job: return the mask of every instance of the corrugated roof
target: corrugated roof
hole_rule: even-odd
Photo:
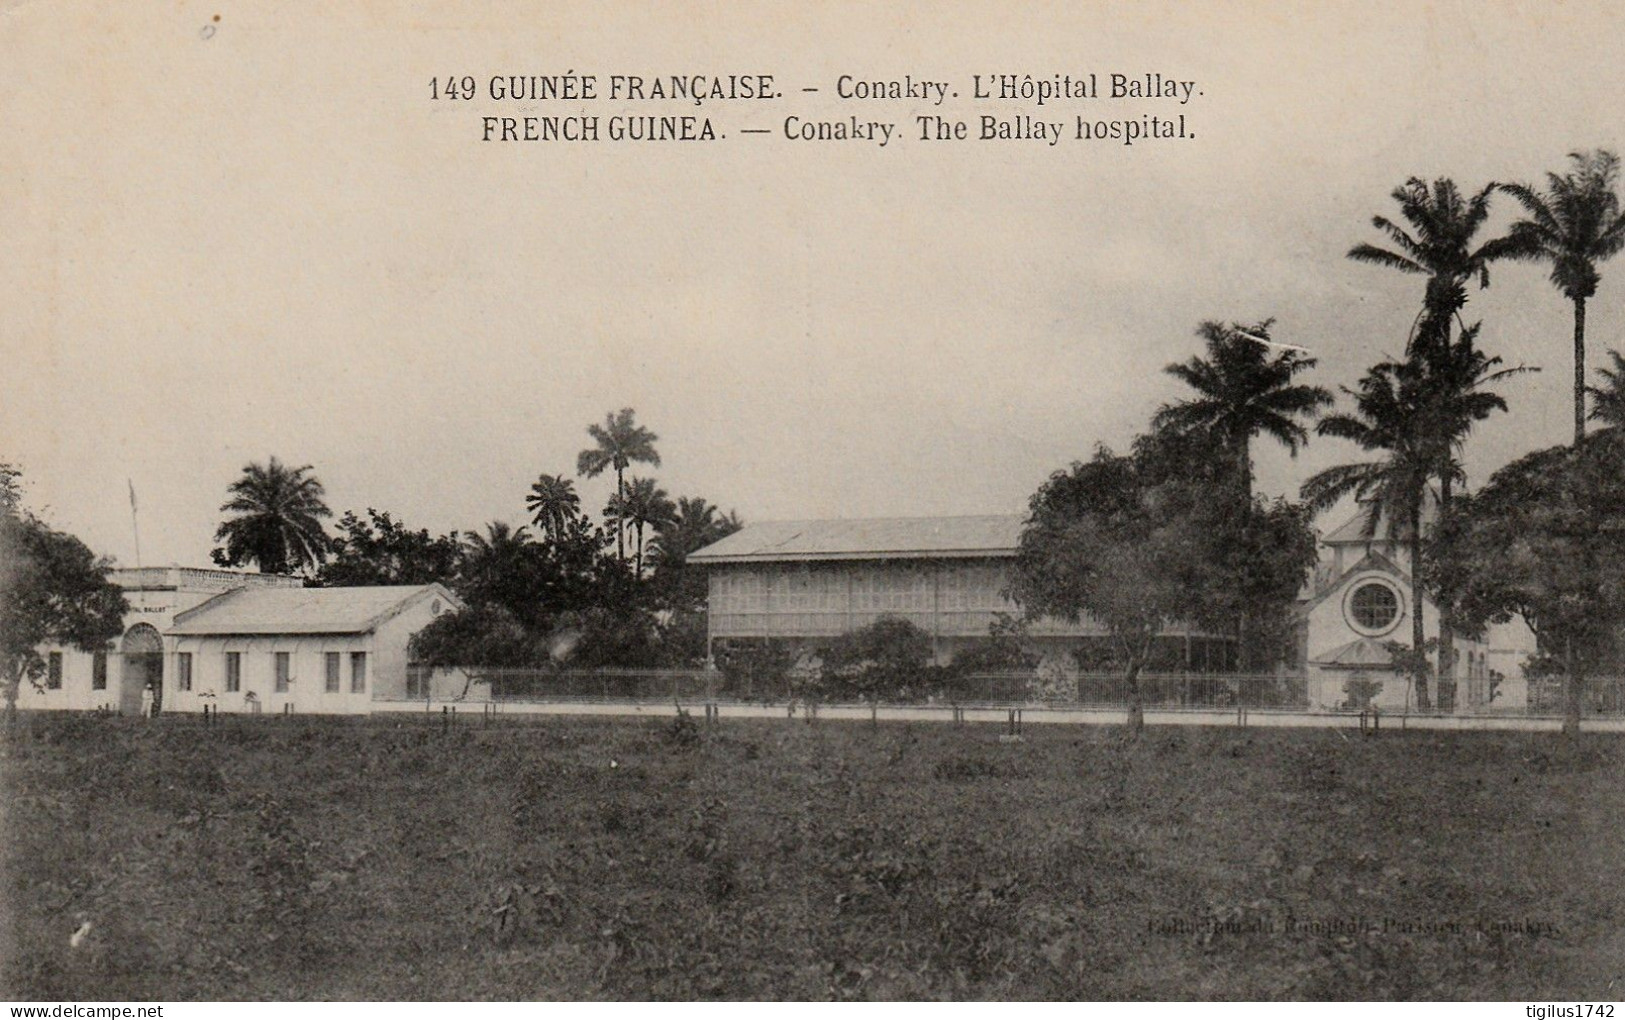
[[[707,563],[806,560],[916,558],[1014,555],[1025,518],[1020,515],[986,515],[982,516],[815,520],[755,523],[688,556],[689,562]]]
[[[440,584],[426,585],[329,588],[240,588],[223,594],[176,616],[174,624],[166,633],[177,636],[299,634],[352,634],[368,632],[425,592],[434,591],[453,608],[461,604]]]

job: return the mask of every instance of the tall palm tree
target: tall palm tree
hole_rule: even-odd
[[[578,473],[592,479],[611,467],[616,473],[616,496],[625,501],[624,471],[635,461],[658,467],[662,463],[654,445],[658,440],[658,435],[635,423],[635,411],[631,408],[624,408],[617,412],[607,413],[603,425],[588,425],[587,432],[597,445],[579,452],[577,466]],[[617,556],[625,563],[624,527],[617,525]]]
[[[1608,350],[1612,367],[1597,370],[1604,380],[1603,386],[1588,386],[1587,391],[1591,398],[1591,405],[1588,418],[1602,425],[1604,430],[1625,436],[1625,357],[1616,350]]]
[[[1422,435],[1430,450],[1428,457],[1434,464],[1433,476],[1438,482],[1438,502],[1441,515],[1449,511],[1456,482],[1465,478],[1460,455],[1474,426],[1496,412],[1507,412],[1505,399],[1487,387],[1514,376],[1539,369],[1523,366],[1502,368],[1502,359],[1485,355],[1476,345],[1481,323],[1465,328],[1455,340],[1449,340],[1450,330],[1448,321],[1440,338],[1427,349],[1412,356],[1420,370]],[[1438,672],[1442,684],[1453,684],[1455,678],[1454,615],[1450,593],[1444,592],[1441,599]]]
[[[1437,338],[1437,329],[1448,330],[1450,320],[1464,307],[1467,300],[1466,283],[1476,278],[1481,288],[1489,285],[1489,263],[1515,256],[1519,246],[1509,238],[1496,238],[1475,246],[1475,238],[1489,215],[1489,200],[1498,185],[1491,184],[1471,196],[1465,196],[1450,178],[1438,178],[1431,184],[1414,176],[1391,193],[1409,230],[1384,216],[1373,217],[1371,224],[1384,234],[1393,247],[1385,248],[1367,243],[1357,244],[1346,254],[1349,259],[1426,277],[1423,306],[1416,321],[1424,327],[1419,331],[1414,324],[1406,350],[1409,354],[1418,337]]]
[[[542,533],[556,539],[561,538],[566,532],[571,522],[579,515],[580,499],[574,488],[573,481],[564,477],[543,473],[532,486],[526,501],[527,508],[533,513],[533,522]]]
[[[1406,542],[1410,559],[1413,679],[1419,708],[1429,704],[1421,657],[1426,641],[1421,612],[1422,520],[1431,478],[1435,471],[1437,445],[1427,433],[1423,410],[1424,393],[1417,360],[1401,363],[1385,362],[1372,368],[1354,390],[1342,388],[1354,401],[1354,412],[1326,415],[1316,425],[1316,434],[1353,441],[1365,452],[1381,455],[1375,459],[1340,465],[1320,471],[1304,483],[1299,494],[1318,514],[1351,495],[1363,506],[1362,532],[1369,538],[1385,523],[1389,539]]]
[[[1508,236],[1519,258],[1550,263],[1550,281],[1573,304],[1574,398],[1574,445],[1579,446],[1585,435],[1585,339],[1586,301],[1595,294],[1600,278],[1597,265],[1625,249],[1625,215],[1616,191],[1620,165],[1618,155],[1608,150],[1569,153],[1571,168],[1567,174],[1548,173],[1547,189],[1543,194],[1526,184],[1502,185],[1521,205],[1528,217],[1513,224]]]
[[[1248,327],[1204,321],[1196,333],[1206,344],[1207,356],[1168,365],[1164,371],[1190,385],[1198,396],[1160,409],[1153,420],[1154,428],[1181,434],[1204,432],[1218,439],[1234,458],[1238,496],[1250,502],[1252,494],[1251,439],[1260,434],[1271,436],[1287,447],[1294,457],[1310,436],[1304,424],[1333,402],[1332,394],[1323,387],[1295,383],[1293,377],[1316,366],[1317,360],[1294,350],[1273,351],[1266,343],[1273,319]]]
[[[251,562],[263,573],[279,574],[314,567],[326,561],[332,543],[321,522],[333,515],[324,502],[325,488],[312,474],[310,464],[291,469],[272,456],[266,464],[250,463],[228,489],[230,497],[219,509],[233,516],[220,524],[214,537],[225,546],[212,551],[212,558],[221,566],[236,566]]]
[[[644,541],[646,528],[658,531],[670,524],[674,517],[676,509],[665,490],[659,487],[653,478],[633,478],[626,487],[624,494],[612,496],[605,515],[635,530],[636,542],[635,575],[641,578],[644,558]]]

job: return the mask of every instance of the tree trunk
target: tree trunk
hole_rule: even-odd
[[[1564,684],[1565,706],[1562,733],[1567,738],[1576,738],[1579,733],[1583,682],[1579,669],[1579,657],[1574,650],[1572,636],[1565,638],[1565,663]]]
[[[1585,332],[1586,298],[1576,296],[1573,300],[1574,306],[1574,327],[1573,334],[1574,356],[1574,380],[1573,385],[1574,407],[1574,444],[1577,448],[1583,441],[1585,434]]]
[[[624,565],[625,559],[624,536],[624,516],[625,510],[623,470],[617,466],[617,491],[618,503],[616,519],[617,543],[617,553],[618,561]]]
[[[1447,689],[1454,690],[1456,679],[1456,655],[1454,645],[1454,615],[1451,608],[1453,592],[1441,591],[1437,672],[1442,703],[1442,692]],[[1448,510],[1452,496],[1452,484],[1448,468],[1440,481],[1440,512],[1441,518]]]
[[[1428,693],[1425,666],[1425,630],[1423,616],[1422,589],[1420,577],[1421,555],[1421,500],[1417,499],[1412,506],[1410,516],[1411,533],[1409,537],[1411,582],[1413,655],[1412,660],[1413,684],[1416,694],[1416,706],[1420,711],[1432,707]]]
[[[1238,443],[1238,485],[1235,527],[1240,527],[1251,505],[1251,493],[1252,475],[1249,437],[1243,436]],[[1238,672],[1245,673],[1252,669],[1253,658],[1249,644],[1248,609],[1244,603],[1238,614],[1236,632],[1237,641],[1235,666]]]
[[[1131,733],[1137,736],[1144,730],[1144,711],[1142,694],[1139,681],[1139,677],[1143,664],[1143,656],[1131,654],[1128,663],[1125,680],[1127,686],[1129,703],[1126,722]]]

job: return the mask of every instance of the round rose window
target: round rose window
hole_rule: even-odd
[[[1399,597],[1392,587],[1379,582],[1367,582],[1357,587],[1349,598],[1347,612],[1351,622],[1359,630],[1374,633],[1381,633],[1391,628],[1397,620],[1400,610]]]

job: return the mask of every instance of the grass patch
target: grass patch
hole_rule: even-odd
[[[1625,895],[1614,877],[1625,862],[1625,762],[1612,737],[1594,736],[1566,753],[1550,734],[1394,732],[1366,742],[1326,731],[1155,729],[1133,742],[1111,729],[1029,726],[1023,743],[1000,744],[997,728],[744,721],[721,724],[564,718],[487,728],[389,719],[133,720],[31,715],[0,739],[4,792],[0,996],[23,1000],[469,998],[1425,998],[1595,1000],[1610,998],[1625,954]]]

